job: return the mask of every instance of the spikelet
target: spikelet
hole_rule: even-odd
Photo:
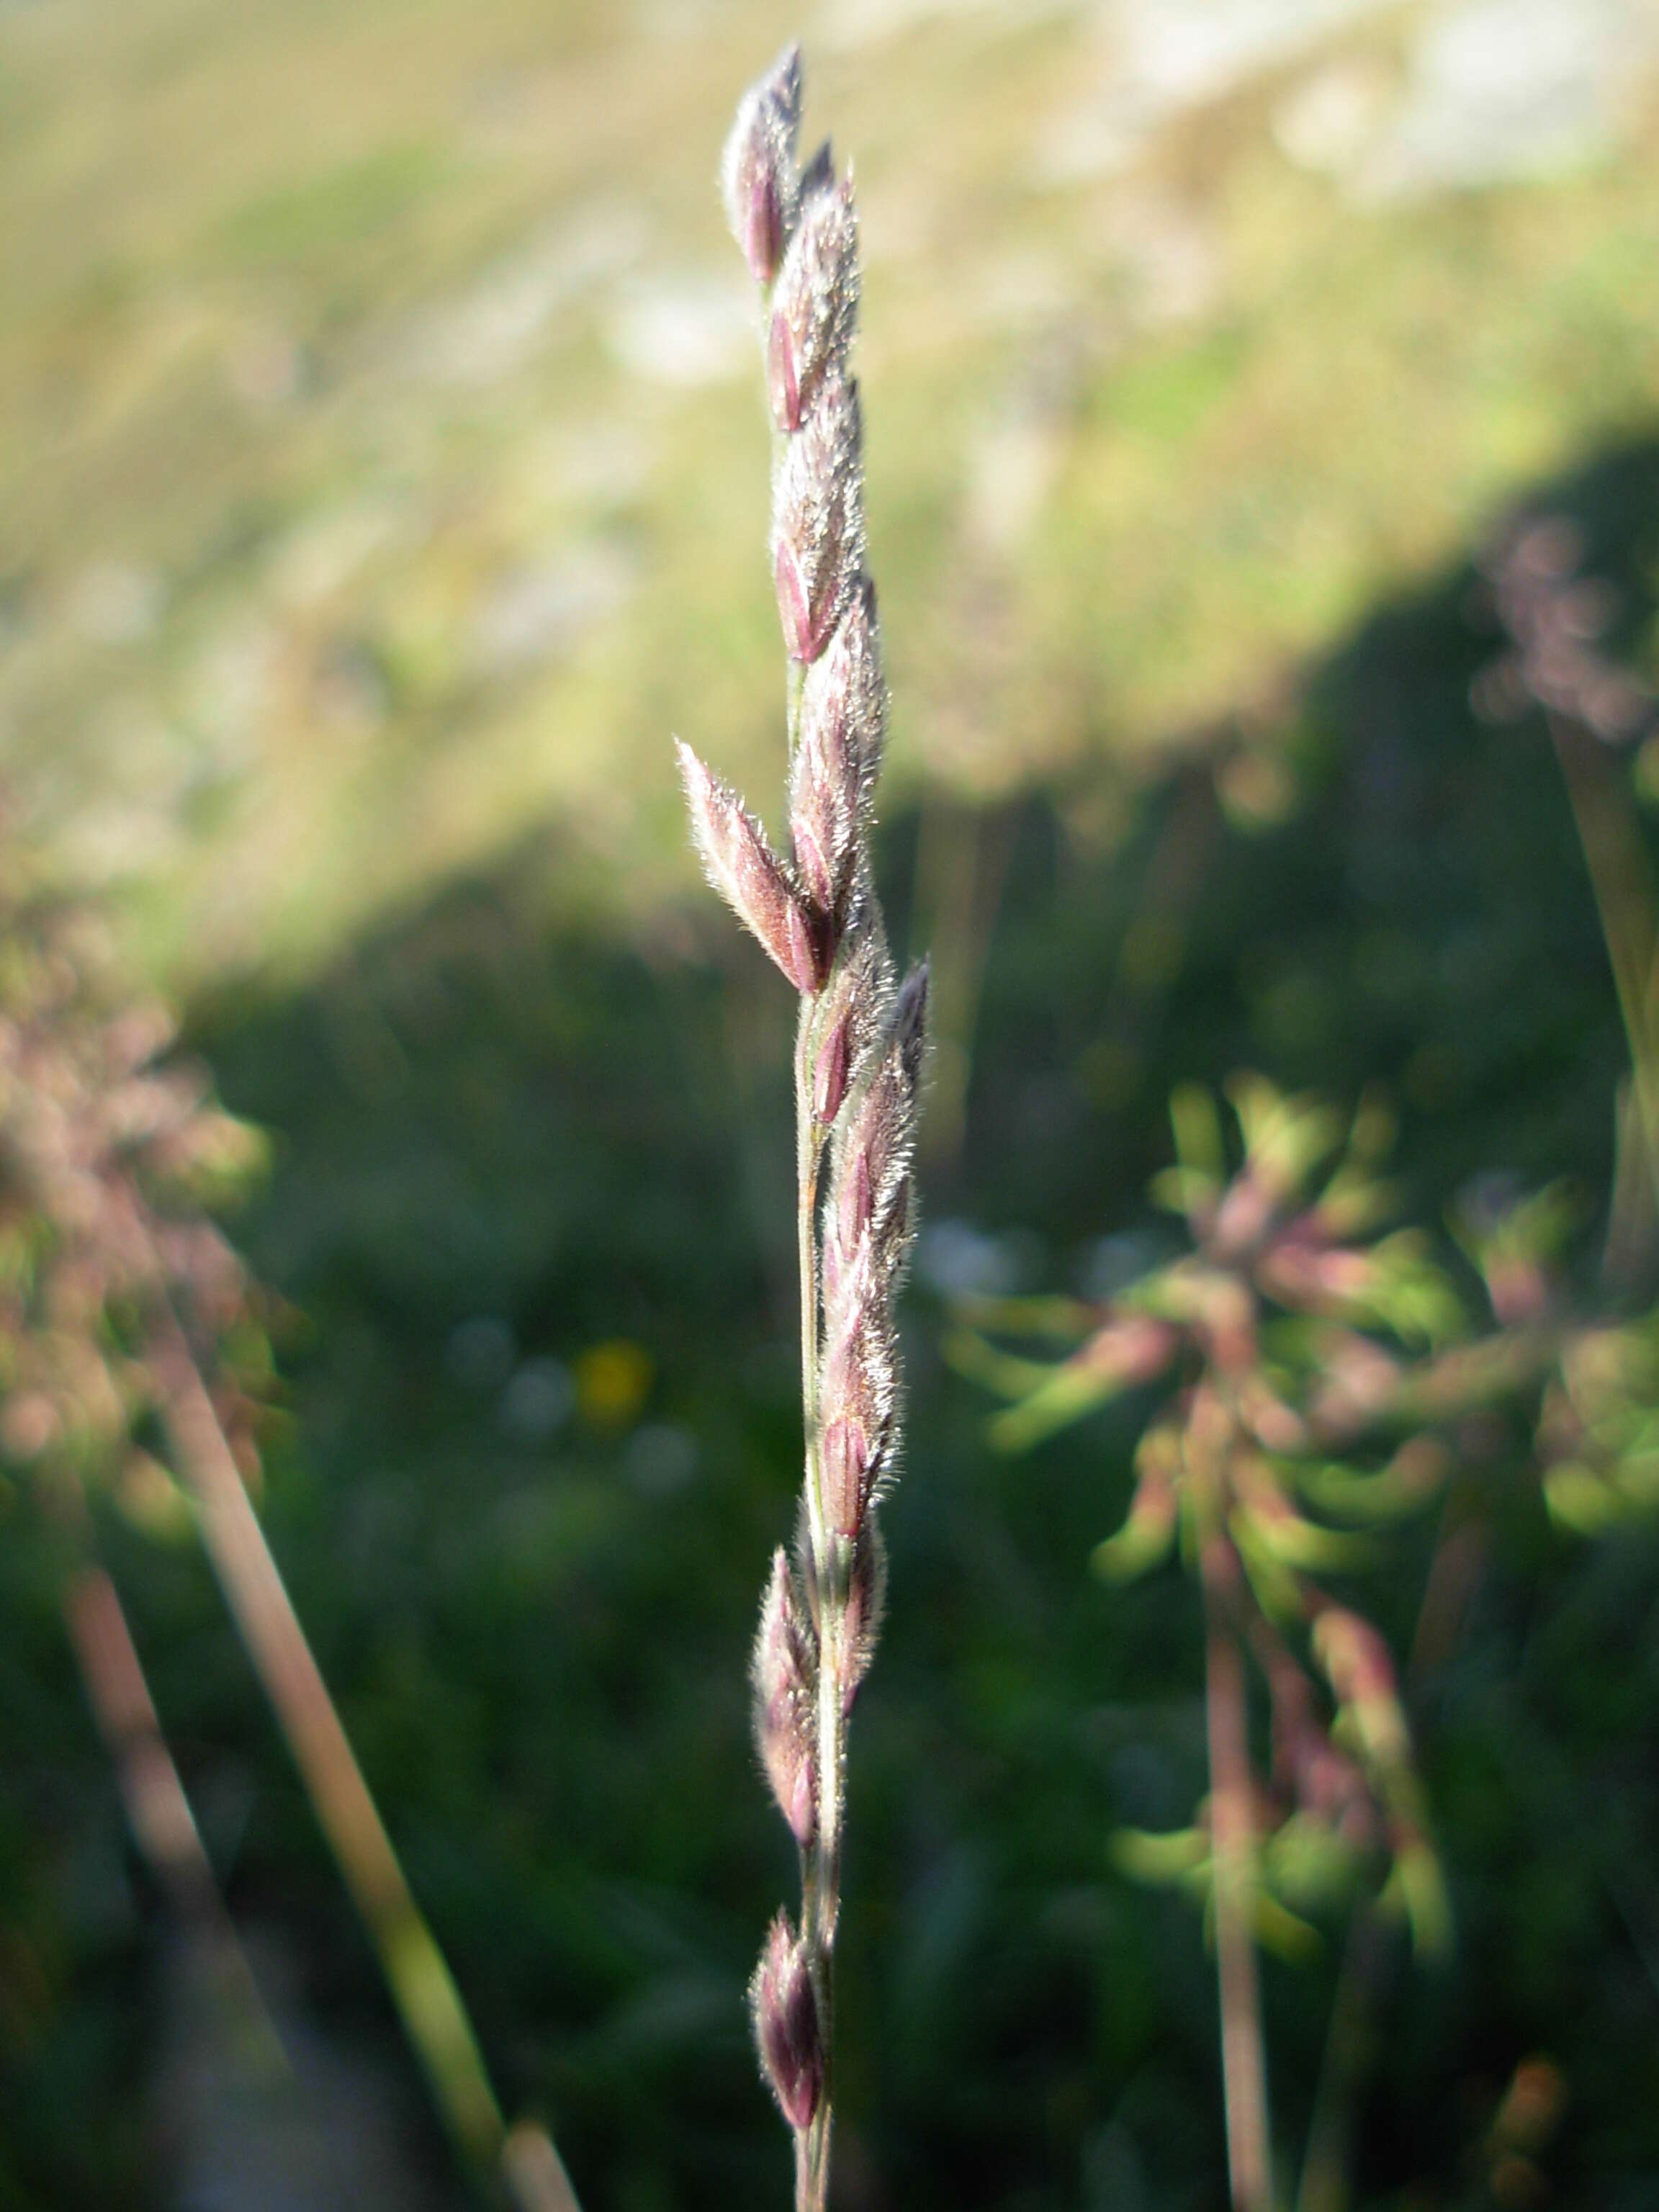
[[[803,682],[797,775],[802,755],[821,763],[848,792],[862,838],[868,838],[873,792],[884,748],[887,698],[881,668],[875,587],[866,575],[860,578],[827,651],[806,670]]]
[[[827,372],[844,369],[855,319],[860,288],[856,217],[850,178],[836,182],[826,146],[803,184],[799,222],[785,255],[773,299],[768,343],[769,386],[775,422],[781,431],[798,431]]]
[[[798,2132],[806,2130],[815,2115],[823,2080],[824,2057],[817,1997],[809,1959],[787,1915],[780,1912],[771,1924],[750,1990],[751,2013],[763,2072],[788,2124]]]
[[[848,1097],[862,1091],[874,1054],[883,1042],[893,991],[892,969],[878,913],[868,906],[854,915],[819,1004],[819,1024],[813,1040],[812,1109],[816,1121],[826,1128],[836,1121]]]
[[[799,1844],[810,1843],[816,1820],[816,1771],[815,1705],[817,1661],[815,1640],[801,1611],[786,1553],[778,1548],[763,1599],[750,1671],[755,1698],[754,1722],[757,1748],[775,1800]]]
[[[860,576],[866,539],[863,510],[861,416],[857,386],[834,368],[826,373],[799,431],[783,446],[774,484],[772,550],[775,588],[786,647],[793,660],[810,664],[823,653]]]
[[[797,1574],[781,1550],[774,1555],[751,1661],[756,1741],[770,1789],[802,1852],[803,1912],[799,1934],[781,1914],[771,1925],[750,1993],[762,2069],[797,2140],[799,2212],[823,2212],[827,2201],[830,2112],[826,1999],[837,1916],[845,1720],[872,1659],[884,1601],[885,1562],[872,1509],[897,1460],[901,1390],[894,1301],[910,1235],[912,1169],[927,989],[925,965],[896,988],[870,866],[873,791],[884,747],[887,708],[873,587],[866,572],[861,414],[848,362],[860,294],[857,216],[850,177],[838,179],[826,145],[800,176],[794,163],[801,93],[799,52],[792,47],[744,99],[726,151],[722,183],[731,224],[757,281],[771,288],[763,313],[768,397],[781,442],[774,469],[770,557],[785,648],[795,666],[788,778],[789,860],[781,860],[741,799],[684,745],[679,755],[695,837],[710,879],[801,996],[797,1067],[807,1463]]]
[[[843,1710],[849,1714],[858,1690],[872,1662],[885,1607],[887,1580],[886,1549],[876,1516],[867,1515],[854,1545],[846,1608],[844,1637],[837,1650]]]
[[[901,1265],[908,1244],[908,1193],[917,1119],[929,973],[925,962],[909,972],[895,1003],[880,1055],[834,1140],[827,1234],[841,1266],[850,1268],[862,1242],[868,1241],[876,1263],[878,1280],[886,1288]]]
[[[885,697],[880,671],[872,587],[866,579],[854,592],[827,650],[808,665],[803,680],[799,734],[790,777],[791,831],[796,862],[803,883],[823,909],[843,923],[859,896],[872,825],[872,798],[884,740]]]
[[[800,191],[794,158],[802,89],[799,48],[793,44],[743,99],[725,149],[721,174],[722,190],[729,222],[757,283],[769,285],[776,274],[784,244],[794,223]]]
[[[730,786],[714,775],[688,746],[676,741],[694,836],[708,878],[799,992],[811,994],[820,989],[827,974],[829,952],[824,917],[803,894],[771,848],[763,830]]]

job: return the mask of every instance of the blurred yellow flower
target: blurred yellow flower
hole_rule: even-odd
[[[578,1406],[583,1418],[599,1428],[623,1429],[631,1426],[641,1413],[654,1377],[653,1362],[643,1347],[629,1340],[617,1339],[603,1341],[583,1352],[574,1363]]]

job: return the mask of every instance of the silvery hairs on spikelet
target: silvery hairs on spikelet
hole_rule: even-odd
[[[781,858],[740,798],[683,744],[678,747],[694,835],[709,878],[800,995],[796,1079],[805,1471],[795,1560],[780,1547],[771,1564],[751,1664],[757,1741],[764,1773],[802,1855],[799,1929],[782,1912],[772,1922],[750,1992],[762,2069],[795,2137],[797,2212],[823,2212],[830,2171],[832,1960],[837,1909],[846,1723],[879,1632],[885,1571],[874,1508],[898,1461],[901,1391],[894,1304],[910,1236],[912,1169],[927,989],[925,963],[897,985],[871,873],[872,800],[884,743],[886,710],[873,587],[865,570],[861,414],[847,363],[859,299],[857,219],[850,178],[837,179],[827,144],[801,173],[795,161],[802,76],[795,46],[744,96],[725,154],[721,181],[730,223],[763,294],[767,383],[775,434],[770,555],[788,665],[790,858]]]

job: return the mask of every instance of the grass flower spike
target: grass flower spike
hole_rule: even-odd
[[[793,47],[742,100],[722,168],[727,216],[755,278],[769,290],[763,319],[769,398],[776,434],[770,551],[788,671],[790,858],[781,859],[740,798],[683,744],[678,750],[694,836],[710,879],[800,995],[795,1064],[805,1455],[803,1512],[796,1555],[775,1554],[751,1663],[757,1740],[763,1771],[802,1855],[799,1929],[781,1913],[771,1926],[750,1990],[762,2070],[795,2138],[797,2212],[824,2212],[830,2175],[833,1984],[847,1722],[880,1628],[885,1576],[875,1507],[898,1462],[901,1389],[894,1304],[912,1228],[911,1176],[928,984],[925,964],[898,984],[872,882],[872,795],[884,750],[886,705],[873,587],[865,569],[860,401],[847,368],[859,296],[856,214],[850,179],[836,179],[827,145],[801,173],[796,161],[801,63]]]

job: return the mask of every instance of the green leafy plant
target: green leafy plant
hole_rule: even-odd
[[[1153,1189],[1185,1224],[1186,1248],[1100,1302],[1045,1298],[963,1301],[948,1347],[958,1369],[1009,1400],[990,1430],[1000,1449],[1018,1452],[1132,1393],[1146,1404],[1126,1519],[1094,1552],[1096,1571],[1113,1583],[1153,1571],[1176,1552],[1200,1586],[1205,1645],[1209,1796],[1194,1826],[1174,1834],[1118,1833],[1115,1856],[1131,1876],[1179,1882],[1204,1903],[1216,1942],[1231,2183],[1238,2212],[1261,2212],[1274,2201],[1256,1945],[1297,1954],[1319,1942],[1310,1915],[1364,1894],[1405,1921],[1425,1954],[1448,1942],[1450,1915],[1393,1653],[1363,1608],[1364,1577],[1385,1559],[1389,1526],[1427,1509],[1459,1478],[1469,1415],[1518,1401],[1530,1407],[1550,1374],[1547,1405],[1578,1408],[1597,1434],[1626,1433],[1638,1417],[1585,1409],[1591,1376],[1629,1373],[1632,1348],[1611,1358],[1601,1334],[1571,1328],[1555,1312],[1550,1261],[1573,1216],[1565,1193],[1465,1208],[1459,1233],[1491,1312],[1476,1319],[1468,1291],[1419,1231],[1387,1227],[1395,1203],[1382,1171],[1392,1127],[1382,1106],[1368,1103],[1350,1120],[1251,1075],[1230,1086],[1240,1143],[1234,1158],[1212,1097],[1187,1087],[1171,1103],[1177,1158]],[[1266,1761],[1255,1757],[1249,1677],[1263,1686],[1268,1723]],[[1550,1480],[1571,1498],[1593,1477],[1557,1470]],[[1020,1346],[1071,1343],[1058,1362]]]

